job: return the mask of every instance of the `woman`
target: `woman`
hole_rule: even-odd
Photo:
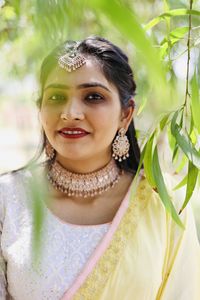
[[[200,251],[193,216],[189,204],[180,216],[186,230],[181,229],[166,212],[157,194],[149,185],[144,176],[140,175],[136,186],[134,176],[137,170],[140,157],[133,121],[135,85],[127,57],[119,48],[103,38],[91,37],[79,43],[67,42],[57,48],[45,58],[41,70],[41,95],[38,105],[44,140],[42,151],[45,147],[47,161],[41,164],[35,164],[35,168],[25,168],[0,177],[1,224],[1,299],[28,300],[58,299],[145,300],[200,300]],[[34,220],[30,204],[33,200],[30,183],[36,178],[41,187],[48,187],[44,198],[42,189],[38,191],[44,213],[44,218],[41,231],[42,249],[36,269],[33,264],[32,255],[34,231]],[[171,197],[177,209],[181,206],[181,190]],[[134,184],[135,193],[132,192]]]

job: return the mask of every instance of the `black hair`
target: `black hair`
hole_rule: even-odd
[[[135,96],[136,86],[133,76],[132,70],[129,64],[128,57],[120,48],[104,38],[96,36],[91,36],[78,43],[78,51],[83,54],[96,60],[107,80],[115,85],[119,93],[120,102],[122,108],[126,108],[131,105],[129,100]],[[40,109],[42,103],[43,89],[49,73],[57,66],[59,57],[65,54],[70,44],[76,43],[73,41],[66,41],[54,49],[44,60],[41,66],[40,80],[41,90],[41,94],[36,103],[39,109]],[[130,143],[129,157],[121,162],[116,161],[119,167],[124,170],[132,173],[136,173],[139,164],[140,156],[140,150],[138,145],[134,123],[132,119],[126,134]],[[42,140],[40,144],[40,148],[35,156],[28,164],[32,164],[38,161],[45,148],[47,140],[45,133],[42,128]],[[46,163],[52,163],[49,159]],[[18,171],[16,169],[12,172]]]

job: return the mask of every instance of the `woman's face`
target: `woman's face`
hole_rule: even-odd
[[[81,162],[88,161],[97,161],[101,166],[110,160],[111,154],[111,144],[116,133],[119,128],[128,126],[126,117],[123,117],[118,91],[116,87],[112,83],[108,82],[98,66],[98,64],[91,59],[88,59],[85,65],[70,73],[66,71],[58,66],[49,74],[44,87],[40,117],[44,131],[50,143],[57,152],[57,159],[62,165],[67,166],[77,161]],[[61,114],[67,114],[68,120],[61,120]],[[59,132],[65,128],[66,133]]]

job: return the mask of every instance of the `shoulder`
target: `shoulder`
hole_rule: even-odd
[[[12,188],[12,186],[14,187],[16,183],[24,179],[28,176],[29,172],[29,171],[24,169],[22,170],[10,171],[6,173],[0,175],[0,190],[1,192],[6,189],[8,192],[8,188]]]
[[[16,180],[19,176],[19,172],[13,172],[11,171],[0,175],[0,223],[3,223],[7,208],[10,202],[12,202],[13,196],[14,194],[15,196],[15,192],[17,184],[17,180]]]
[[[31,177],[36,176],[36,178],[43,168],[43,163],[39,163],[31,166],[26,166],[22,168],[16,170],[12,170],[2,174],[0,174],[0,189],[11,185],[17,183],[28,181]]]
[[[28,175],[26,170],[19,170],[17,171],[11,171],[0,175],[0,206],[3,207],[9,203],[13,197],[15,195],[20,192],[20,188],[24,183],[24,181],[27,176]]]
[[[14,207],[19,206],[24,206],[29,200],[30,183],[31,183],[33,176],[33,168],[29,168],[25,167],[20,169],[8,172],[0,175],[0,221],[4,220],[4,218],[5,214],[9,211],[13,211]],[[36,168],[34,165],[34,169],[37,169],[37,165]]]

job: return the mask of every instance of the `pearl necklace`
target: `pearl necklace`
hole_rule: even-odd
[[[113,159],[104,167],[100,170],[85,174],[73,173],[67,170],[60,165],[58,161],[54,161],[51,165],[47,171],[47,177],[51,184],[58,190],[70,196],[81,197],[87,198],[88,197],[99,195],[106,191],[117,183],[122,172],[117,166],[114,160]]]

